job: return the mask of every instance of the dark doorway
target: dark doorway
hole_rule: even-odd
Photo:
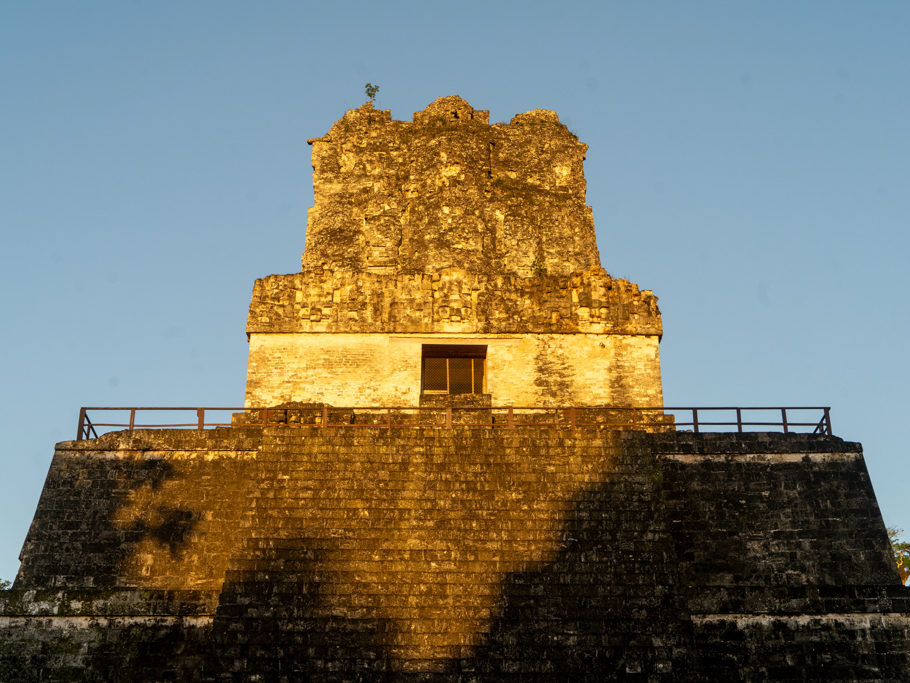
[[[485,365],[487,345],[449,345],[425,344],[422,348],[422,394],[485,394]]]

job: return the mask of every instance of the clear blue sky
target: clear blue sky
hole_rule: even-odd
[[[346,109],[361,105],[365,81],[382,86],[376,103],[404,120],[439,96],[458,93],[497,121],[534,108],[551,108],[590,147],[586,171],[603,263],[611,274],[635,281],[659,295],[665,331],[661,349],[666,402],[678,405],[831,404],[836,434],[861,443],[886,522],[910,530],[910,460],[904,436],[910,411],[907,347],[910,235],[910,2],[557,2],[340,2],[116,1],[4,2],[0,8],[0,227],[2,231],[0,393],[0,577],[11,578],[56,442],[72,438],[80,405],[234,405],[242,403],[247,348],[243,325],[254,278],[298,270],[312,194],[308,137],[321,136]]]

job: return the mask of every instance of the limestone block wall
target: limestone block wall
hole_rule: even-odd
[[[263,464],[272,474],[260,488],[248,519],[253,535],[229,570],[212,630],[221,669],[244,667],[275,679],[292,672],[319,680],[341,670],[347,678],[388,676],[396,680],[441,680],[516,678],[545,674],[623,674],[627,671],[681,677],[686,669],[687,615],[676,586],[670,541],[660,514],[656,460],[626,447],[620,433],[601,430],[544,430],[334,429],[321,434],[304,429],[268,430],[264,437]],[[298,624],[293,636],[264,642],[254,638],[273,622]],[[560,570],[568,553],[580,564]],[[637,548],[634,556],[621,553],[625,546]],[[527,649],[536,641],[539,649],[532,658]]]
[[[0,678],[4,683],[63,682],[133,683],[137,681],[198,681],[209,645],[214,610],[218,600],[218,592],[171,590],[95,590],[28,590],[0,591]]]
[[[26,547],[16,589],[0,595],[0,679],[17,681],[40,669],[42,680],[135,680],[357,679],[436,680],[612,679],[638,676],[650,680],[753,680],[814,677],[829,680],[906,680],[910,674],[910,591],[899,586],[858,444],[813,435],[719,435],[619,433],[597,428],[427,429],[276,427],[173,433],[150,431],[61,446],[68,458],[55,460]],[[176,508],[181,520],[208,520],[174,535],[161,525],[161,512]],[[135,570],[135,558],[156,552],[155,577]],[[133,533],[145,529],[143,538],[124,539],[122,510],[129,510]],[[150,481],[147,463],[174,460],[173,468],[154,464]],[[106,552],[118,562],[94,566]],[[205,590],[187,590],[190,578]],[[50,566],[56,548],[66,548]]]
[[[272,406],[291,401],[322,402],[345,407],[370,406],[410,406],[418,404],[421,382],[421,345],[408,338],[399,338],[384,334],[252,334],[250,338],[250,348],[245,402],[247,406],[258,407]]]
[[[238,541],[237,524],[246,507],[260,439],[238,430],[203,432],[185,430],[110,433],[96,440],[58,443],[35,514],[20,555],[21,564],[14,586],[23,589],[52,588],[116,588],[139,587],[152,589],[219,590],[230,552]]]
[[[727,434],[653,436],[654,449],[661,461],[663,501],[692,620],[702,676],[711,680],[784,680],[798,678],[818,680],[910,679],[910,590],[901,586],[860,445],[811,435]]]
[[[345,334],[251,334],[245,405],[253,407],[272,406],[291,401],[322,402],[345,407],[372,406],[419,406],[421,387],[421,348],[423,344],[480,344],[486,346],[486,390],[495,406],[559,406],[612,405],[653,407],[663,405],[657,337],[583,334],[443,335]]]

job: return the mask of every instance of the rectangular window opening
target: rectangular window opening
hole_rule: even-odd
[[[425,344],[422,348],[422,393],[427,394],[485,394],[485,375],[486,345],[455,345]]]

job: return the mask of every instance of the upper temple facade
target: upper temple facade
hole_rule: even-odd
[[[247,327],[250,348],[246,397],[248,407],[267,407],[292,402],[313,402],[339,406],[411,406],[465,402],[475,405],[514,406],[606,405],[655,407],[662,404],[658,345],[662,330],[655,296],[627,281],[612,279],[600,265],[591,208],[586,205],[583,165],[586,148],[551,111],[536,110],[515,116],[509,123],[489,124],[489,115],[455,96],[439,98],[408,121],[397,121],[368,104],[348,112],[322,137],[312,139],[315,205],[310,209],[301,273],[265,277],[255,283]]]

